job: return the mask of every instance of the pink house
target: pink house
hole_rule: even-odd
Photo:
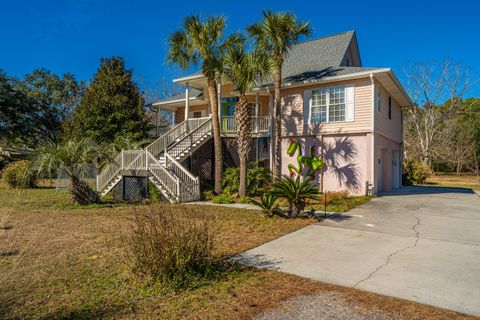
[[[287,155],[286,148],[290,140],[298,140],[304,152],[313,146],[314,152],[326,162],[326,168],[315,176],[322,191],[344,191],[357,195],[387,191],[401,187],[401,163],[403,139],[402,120],[402,108],[411,106],[412,102],[399,81],[390,68],[371,68],[362,66],[357,40],[354,31],[352,31],[298,43],[293,47],[283,67],[282,100],[283,145],[282,174],[288,174],[287,164],[296,163],[296,159]],[[212,179],[213,156],[211,138],[211,116],[206,79],[200,72],[173,80],[186,88],[184,94],[153,103],[151,107],[173,111],[175,128],[161,136],[146,149],[145,159],[152,157],[153,167],[161,166],[164,170],[155,175],[150,172],[146,176],[162,190],[169,184],[169,189],[179,188],[161,180],[169,174],[182,186],[190,193],[183,201],[194,200],[200,181]],[[262,165],[270,167],[271,151],[270,142],[272,94],[272,83],[259,83],[248,97],[251,102],[254,137],[252,144],[251,160],[260,160]],[[234,114],[237,95],[232,85],[224,81],[218,88],[221,94],[220,120],[223,138],[225,166],[237,164],[235,151],[232,147],[236,136]],[[106,174],[98,188],[104,192],[118,182],[120,174],[115,178],[110,178]],[[182,201],[180,194],[184,191],[164,191],[171,196],[175,193],[176,201]],[[118,171],[125,174],[125,167]]]

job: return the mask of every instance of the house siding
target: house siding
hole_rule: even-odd
[[[354,133],[367,132],[371,131],[372,124],[371,119],[371,110],[372,102],[371,84],[369,78],[332,83],[326,84],[284,89],[282,92],[282,114],[285,115],[283,119],[283,130],[282,134],[285,136],[295,136],[342,133],[343,132]],[[320,125],[309,125],[305,123],[304,114],[304,91],[353,84],[354,86],[354,120],[347,122],[327,123]]]
[[[375,83],[376,88],[379,88],[382,102],[380,113],[375,106],[375,131],[392,140],[396,142],[402,142],[403,138],[402,129],[402,109],[399,103],[391,96],[392,104],[392,115],[390,120],[388,117],[388,100],[390,96],[388,92],[379,84]]]

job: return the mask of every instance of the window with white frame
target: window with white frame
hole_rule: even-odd
[[[381,96],[381,92],[380,88],[376,87],[375,88],[375,100],[376,108],[377,112],[381,112],[382,100]]]
[[[341,122],[345,121],[345,87],[336,87],[335,88],[321,89],[312,91],[311,100],[311,124],[317,124],[331,122]]]

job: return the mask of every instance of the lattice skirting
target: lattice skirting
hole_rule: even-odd
[[[201,183],[204,184],[211,184],[213,180],[214,168],[214,152],[213,139],[210,139],[190,157],[185,160],[183,164],[194,175],[200,177]],[[259,165],[267,167],[269,166],[270,149],[270,137],[252,138],[249,156],[249,162],[260,160]],[[224,169],[231,167],[238,167],[240,163],[236,145],[236,138],[222,138],[223,165]]]
[[[135,202],[142,201],[148,198],[148,177],[130,176],[124,176],[120,182],[112,189],[111,193],[117,198],[122,200]]]

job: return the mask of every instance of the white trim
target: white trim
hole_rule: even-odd
[[[320,125],[338,123],[350,122],[353,120],[347,120],[347,85],[340,85],[338,86],[314,88],[304,91],[304,97],[308,96],[306,95],[307,91],[310,91],[309,100],[308,121],[308,125],[312,125],[312,121],[311,122],[312,116],[312,92],[317,91],[326,90],[326,106],[325,104],[326,110],[326,122],[314,123],[313,125]],[[330,91],[333,89],[343,89],[344,99],[344,121],[330,121]],[[314,107],[320,107],[319,105]]]
[[[204,78],[203,74],[198,74],[196,75],[192,75],[179,78],[175,79],[173,79],[173,82],[176,83],[187,81],[199,79]]]
[[[157,106],[168,105],[178,103],[185,102],[185,98],[183,98],[179,99],[166,101],[161,101],[153,103],[152,102],[152,106],[156,107]],[[189,97],[189,101],[191,101],[200,100],[195,97]]]
[[[190,87],[188,81],[185,86],[185,112],[184,119],[188,119],[189,117],[189,101],[190,103],[189,95]]]
[[[371,87],[372,107],[371,105],[372,115],[372,119],[371,140],[371,174],[370,181],[372,188],[372,194],[375,194],[375,188],[376,184],[375,177],[375,165],[376,161],[375,152],[375,101],[375,83],[373,73],[370,74]]]
[[[354,122],[355,120],[355,84],[347,84],[349,85],[345,85],[345,121],[348,122]]]

